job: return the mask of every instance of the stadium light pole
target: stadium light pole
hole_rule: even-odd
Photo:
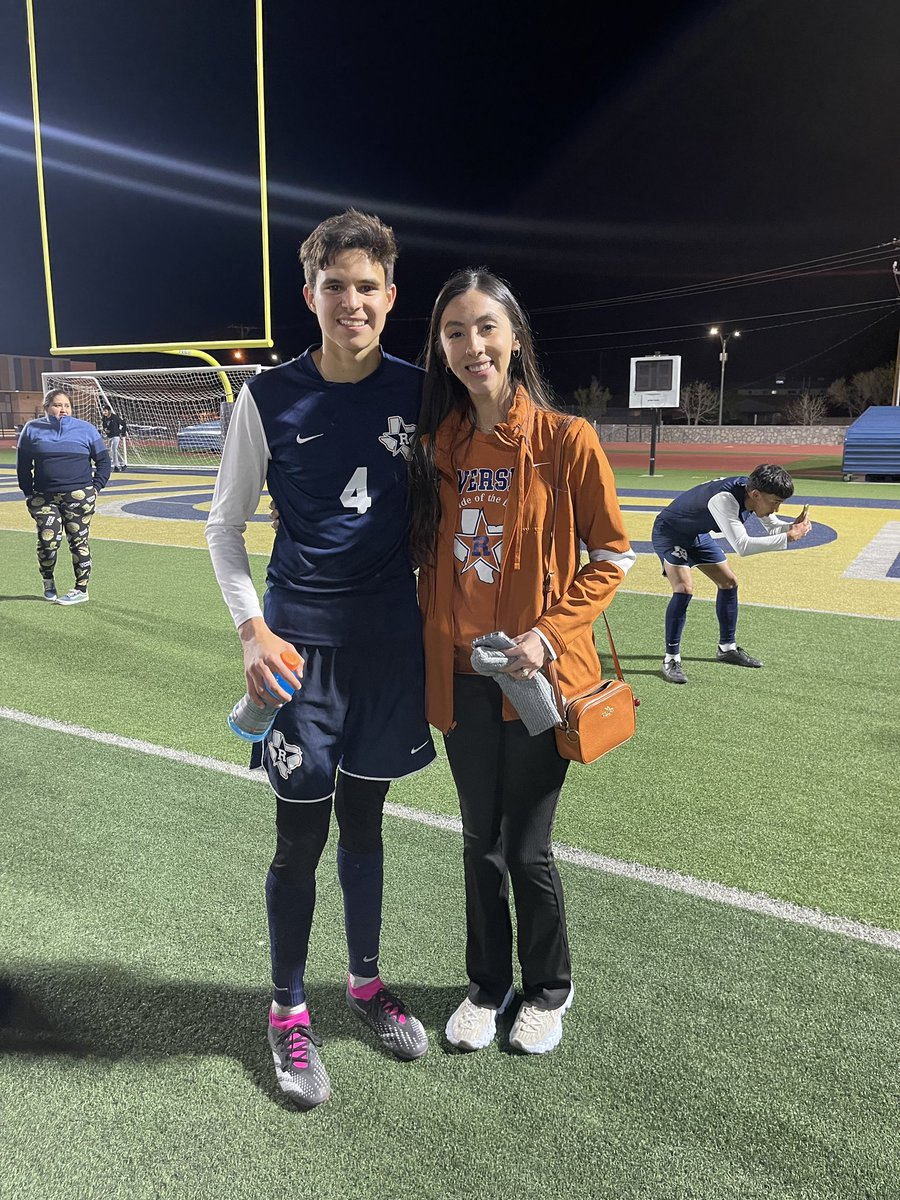
[[[741,337],[740,330],[735,330],[728,334],[723,334],[718,327],[710,327],[709,336],[718,336],[721,346],[720,359],[721,365],[718,416],[718,424],[721,428],[723,421],[723,411],[724,389],[725,370],[727,359],[727,343],[730,337]]]

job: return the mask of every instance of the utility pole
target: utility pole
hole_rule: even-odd
[[[721,428],[723,421],[724,382],[727,357],[727,343],[730,337],[741,337],[740,330],[735,330],[728,334],[723,334],[717,326],[709,329],[709,335],[718,337],[721,345],[720,362],[721,362],[718,417],[718,424]]]

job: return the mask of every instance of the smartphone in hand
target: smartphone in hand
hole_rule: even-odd
[[[496,631],[477,637],[472,641],[472,647],[485,646],[492,649],[510,649],[515,647],[516,643],[504,631]]]

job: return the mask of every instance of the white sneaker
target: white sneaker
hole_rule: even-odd
[[[573,982],[568,996],[560,1007],[553,1009],[539,1008],[532,1004],[523,1003],[514,1021],[510,1034],[510,1046],[525,1053],[536,1054],[546,1053],[557,1046],[562,1036],[562,1018],[573,1002],[575,990]]]
[[[473,1051],[487,1047],[494,1039],[496,1032],[496,1018],[506,1010],[514,996],[514,988],[511,986],[500,1006],[496,1009],[486,1006],[475,1005],[466,997],[448,1020],[445,1031],[448,1041],[459,1049]]]
[[[81,591],[77,589],[73,589],[64,595],[57,598],[57,603],[66,606],[85,602],[89,599],[87,591]]]

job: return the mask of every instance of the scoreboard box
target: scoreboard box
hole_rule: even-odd
[[[681,356],[657,355],[631,358],[629,401],[629,407],[642,409],[679,408],[680,401]]]

